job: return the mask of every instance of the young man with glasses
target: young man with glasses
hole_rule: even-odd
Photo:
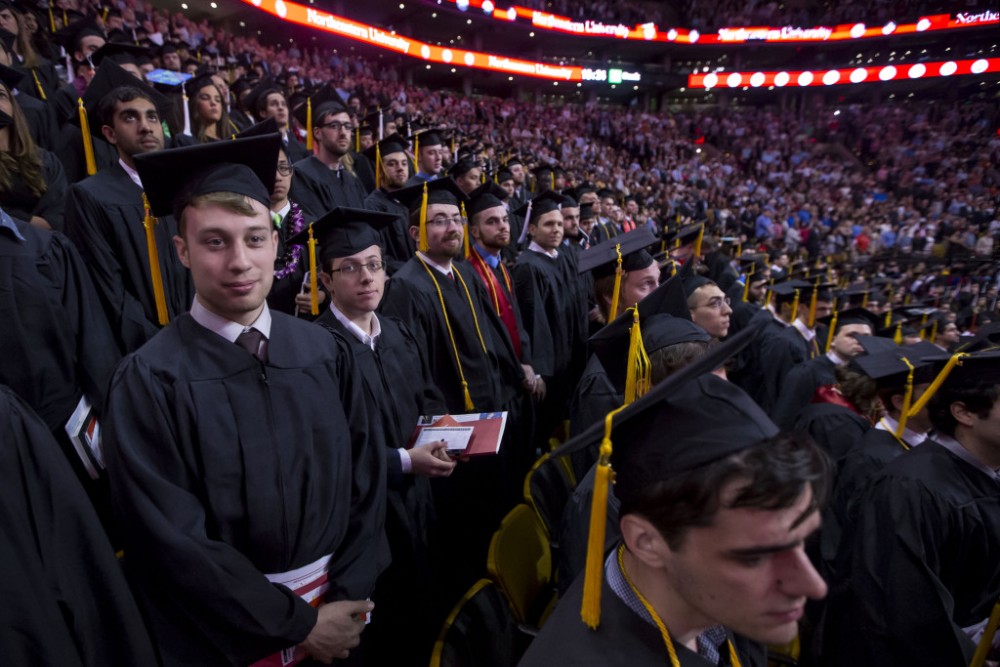
[[[379,578],[373,598],[379,610],[365,639],[365,658],[375,664],[426,665],[439,623],[431,612],[435,593],[429,551],[434,512],[429,478],[449,476],[457,463],[448,457],[444,441],[409,449],[405,448],[421,415],[445,413],[444,399],[433,384],[422,346],[401,320],[375,313],[382,299],[387,276],[379,231],[395,221],[392,215],[364,210],[337,208],[313,224],[313,234],[319,243],[320,277],[332,300],[316,322],[346,339],[364,384],[373,431],[377,431],[387,448],[387,507],[386,530],[393,562]],[[307,243],[307,231],[294,240]]]
[[[312,130],[315,153],[309,157],[294,163],[297,177],[291,188],[292,199],[299,201],[312,211],[329,211],[337,207],[363,208],[367,193],[359,178],[345,166],[344,161],[352,146],[354,134],[354,125],[345,107],[339,101],[332,100],[322,102],[312,110]],[[306,105],[300,105],[295,112],[302,125],[306,126]]]
[[[385,228],[382,232],[388,272],[390,276],[414,255],[416,246],[409,234],[409,209],[396,198],[396,193],[404,187],[410,175],[410,163],[406,151],[409,147],[409,141],[395,132],[389,135],[362,153],[372,162],[378,175],[377,180],[380,185],[365,198],[365,209],[393,214],[396,218],[395,222]]]
[[[731,300],[714,282],[703,277],[696,277],[683,282],[692,321],[711,335],[714,339],[719,340],[726,337],[729,329],[730,317],[732,313]]]

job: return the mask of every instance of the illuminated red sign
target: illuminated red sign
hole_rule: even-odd
[[[682,44],[741,44],[749,42],[782,43],[840,41],[899,35],[1000,24],[1000,12],[989,10],[977,13],[961,12],[954,15],[944,14],[923,17],[913,23],[900,23],[890,22],[878,25],[868,25],[862,22],[829,26],[800,27],[794,26],[770,26],[725,27],[714,33],[700,34],[697,30],[672,27],[662,31],[654,22],[630,26],[593,20],[580,20],[514,5],[499,9],[492,0],[446,0],[462,8],[475,8],[498,20],[513,22],[519,19],[530,22],[536,28],[584,36],[645,41],[658,41]]]
[[[687,87],[697,89],[729,88],[790,87],[825,86],[909,80],[966,75],[977,75],[1000,72],[1000,58],[975,59],[839,69],[794,71],[720,72],[689,75]]]
[[[466,50],[441,47],[428,44],[388,31],[312,8],[282,0],[242,0],[244,2],[273,15],[285,21],[314,28],[422,60],[441,64],[487,70],[515,75],[535,77],[557,81],[578,82],[584,80],[583,67],[568,65],[555,65]]]

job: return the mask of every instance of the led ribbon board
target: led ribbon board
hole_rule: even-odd
[[[800,27],[792,26],[765,26],[725,27],[714,33],[700,34],[697,30],[673,27],[661,31],[655,23],[644,23],[631,26],[588,19],[580,20],[514,5],[501,9],[491,0],[447,0],[461,9],[472,7],[497,20],[514,22],[520,19],[531,23],[534,28],[590,37],[693,44],[793,43],[838,41],[912,34],[1000,24],[1000,12],[989,10],[981,12],[963,12],[926,16],[913,23],[897,23],[893,21],[878,25],[868,25],[862,22],[829,26]]]
[[[491,71],[513,75],[528,76],[556,81],[579,82],[584,80],[583,67],[568,65],[554,65],[459,49],[446,48],[428,44],[391,32],[309,7],[282,0],[241,0],[286,22],[309,27],[425,61]]]
[[[1000,72],[1000,58],[974,59],[823,70],[751,72],[717,72],[693,74],[688,77],[688,87],[696,89],[758,87],[800,87],[841,85],[948,77],[958,75],[977,75]]]

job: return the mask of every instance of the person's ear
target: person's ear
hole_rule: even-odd
[[[669,562],[672,551],[660,532],[649,520],[639,514],[628,514],[620,518],[620,527],[623,540],[630,553],[648,567],[660,569],[666,566]]]

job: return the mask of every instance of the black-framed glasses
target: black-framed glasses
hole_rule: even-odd
[[[330,121],[330,122],[317,126],[324,129],[331,129],[335,131],[344,130],[351,133],[354,129],[353,124],[349,121],[342,122],[340,121]]]
[[[283,176],[288,176],[292,174],[294,170],[293,166],[287,163],[277,163],[277,173]]]
[[[346,264],[337,269],[332,269],[329,273],[342,273],[348,276],[353,276],[360,275],[362,268],[367,268],[369,272],[373,274],[385,269],[385,262],[380,260],[373,260],[369,262],[361,264]]]
[[[446,216],[448,215],[441,214],[428,219],[427,223],[432,225],[445,227],[453,223],[460,227],[464,225],[465,219],[460,215]]]
[[[724,304],[726,306],[731,306],[731,298],[727,296],[723,297],[720,296],[709,299],[706,303],[695,306],[692,308],[710,308],[716,310],[721,310]]]

